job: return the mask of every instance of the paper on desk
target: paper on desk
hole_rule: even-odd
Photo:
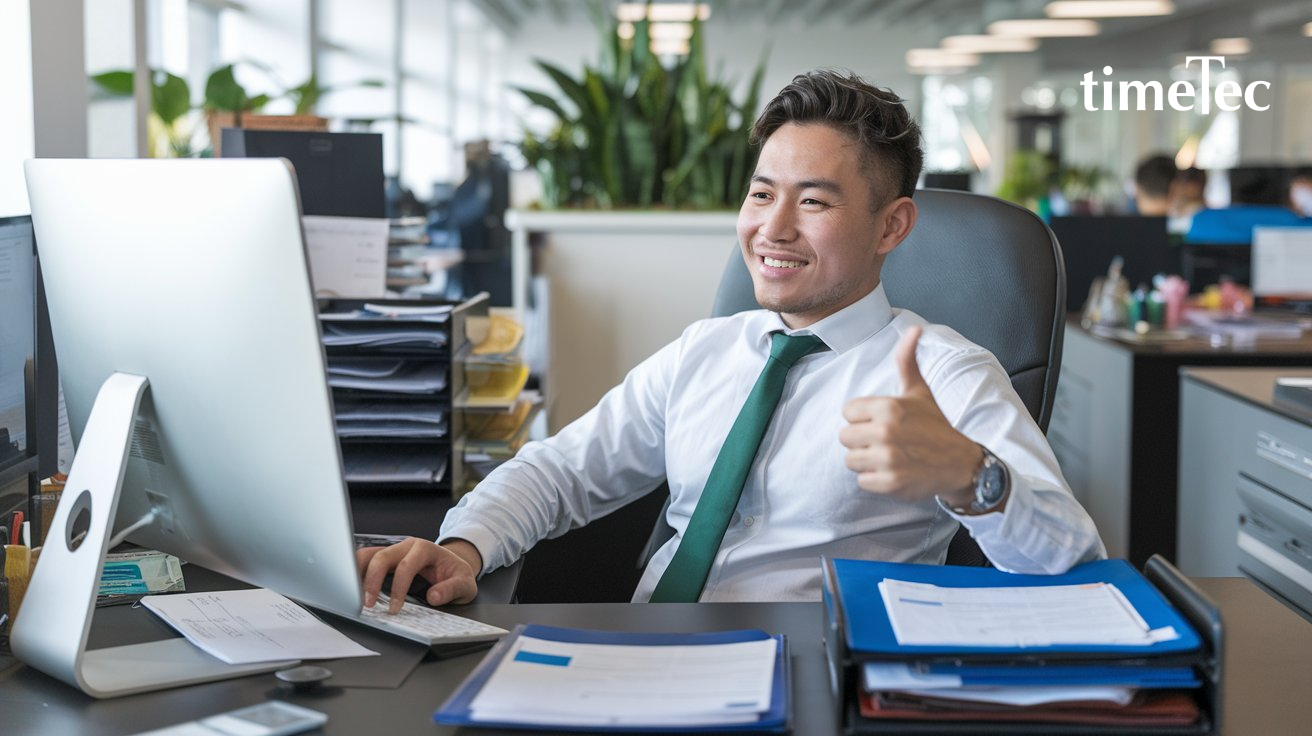
[[[333,297],[378,297],[385,293],[388,223],[386,219],[309,216],[303,216],[303,224],[313,286],[316,296]]]
[[[329,626],[289,599],[266,589],[240,590],[142,597],[141,603],[202,650],[229,664],[243,664],[269,661],[374,656],[379,654],[361,646]]]
[[[963,686],[960,675],[925,672],[907,663],[865,663],[864,668],[864,687],[867,692],[884,692],[893,691],[928,697],[1024,706],[1063,702],[1092,701],[1106,701],[1124,705],[1131,701],[1137,689],[1132,687],[1105,685],[1059,685],[1053,686],[1031,685],[1009,686]]]
[[[888,579],[878,584],[897,642],[902,645],[1002,647],[1041,647],[1057,645],[1145,645],[1180,637],[1171,626],[1152,631],[1117,587],[1106,583],[1025,587],[955,588]]]
[[[770,707],[777,643],[774,639],[707,645],[675,646],[642,646],[560,642],[524,636],[519,637],[470,705],[473,720],[586,725],[729,723],[752,722]]]

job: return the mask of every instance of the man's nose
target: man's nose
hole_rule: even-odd
[[[767,239],[773,241],[790,241],[795,233],[795,217],[791,208],[783,205],[777,205],[772,207],[759,228],[760,234]]]

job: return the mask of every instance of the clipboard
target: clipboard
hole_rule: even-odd
[[[1015,575],[989,568],[919,565],[822,558],[825,618],[824,637],[831,684],[844,734],[919,734],[993,733],[1004,734],[1117,734],[1140,733],[1192,735],[1215,733],[1221,722],[1222,626],[1218,607],[1161,555],[1154,555],[1141,574],[1123,560],[1106,560],[1079,565],[1066,574],[1054,576]],[[1188,726],[1152,727],[1079,723],[871,719],[860,716],[863,666],[866,662],[906,662],[994,676],[1013,674],[1023,678],[1050,666],[1055,674],[1119,667],[1157,669],[1165,678],[1180,677],[1179,667],[1189,667],[1197,676],[1198,721]],[[1145,645],[1120,646],[980,647],[908,646],[897,644],[876,584],[886,577],[951,587],[1058,585],[1099,581],[1116,583],[1151,628],[1172,624],[1181,635],[1179,639]]]
[[[477,727],[581,732],[702,733],[783,733],[789,731],[791,714],[791,668],[787,640],[784,635],[771,635],[759,630],[741,630],[700,633],[637,633],[578,629],[521,624],[494,646],[479,664],[434,714],[434,721],[441,724]],[[772,639],[777,645],[773,676],[770,708],[755,721],[731,724],[687,724],[675,726],[627,725],[597,726],[498,722],[472,719],[471,703],[521,636],[564,642],[615,645],[658,646],[682,646],[732,643]]]

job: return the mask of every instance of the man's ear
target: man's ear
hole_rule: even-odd
[[[911,197],[902,196],[892,201],[882,209],[878,217],[878,226],[883,228],[878,241],[877,254],[886,255],[896,248],[909,234],[917,221],[918,209]]]

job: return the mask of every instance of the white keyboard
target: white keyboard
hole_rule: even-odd
[[[487,641],[495,640],[507,634],[506,630],[408,601],[404,602],[401,611],[395,615],[388,612],[389,596],[380,593],[375,607],[363,609],[357,622],[409,639],[433,646],[448,644]]]

